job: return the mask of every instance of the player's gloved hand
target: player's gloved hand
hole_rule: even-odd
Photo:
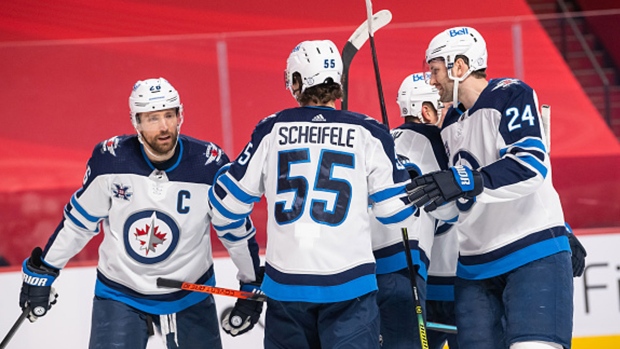
[[[251,330],[258,321],[262,312],[263,302],[243,299],[238,299],[235,305],[230,313],[226,315],[222,321],[222,327],[224,331],[234,337],[235,336],[243,334]],[[256,281],[251,283],[242,283],[241,290],[249,292],[262,293],[260,289],[264,273],[264,268],[261,269]]]
[[[54,289],[51,285],[59,274],[59,270],[55,269],[43,264],[41,259],[42,251],[40,247],[36,247],[32,252],[31,256],[23,262],[23,282],[19,299],[19,305],[24,310],[28,305],[31,310],[28,318],[32,323],[39,317],[44,316],[47,312],[56,302],[58,296]]]
[[[588,255],[584,247],[573,233],[569,233],[568,236],[570,246],[572,254],[571,257],[573,273],[573,277],[579,277],[583,274],[585,267],[585,257]]]
[[[409,200],[417,207],[425,206],[425,211],[429,212],[434,210],[439,206],[448,202],[461,198],[471,199],[480,194],[484,189],[482,176],[478,171],[462,166],[454,166],[447,170],[434,172],[413,179],[411,183],[407,185],[407,189]]]

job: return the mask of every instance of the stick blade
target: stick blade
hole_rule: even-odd
[[[368,22],[364,21],[354,32],[348,40],[356,50],[359,50],[368,39],[369,37]],[[389,10],[386,9],[379,11],[372,16],[372,22],[373,34],[381,28],[388,24],[392,19],[392,14]]]

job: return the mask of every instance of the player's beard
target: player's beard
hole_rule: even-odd
[[[454,82],[452,80],[448,80],[448,81],[445,85],[441,85],[440,101],[445,103],[452,102],[453,102],[453,100]]]
[[[157,157],[168,157],[174,150],[178,140],[178,132],[176,129],[172,132],[162,132],[155,136],[149,138],[142,134],[143,141],[150,149],[153,154]],[[169,136],[165,143],[159,140],[160,137],[164,137]]]

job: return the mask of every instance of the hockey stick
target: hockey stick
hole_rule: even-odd
[[[14,324],[4,338],[0,344],[0,349],[4,349],[8,344],[18,329],[27,317],[30,312],[30,307],[26,306]]]
[[[405,250],[405,252],[410,279],[417,318],[421,345],[422,349],[429,349],[429,347],[426,332],[426,326],[423,315],[423,311],[420,300],[418,294],[416,281],[417,279],[417,272],[413,264],[410,248],[407,227],[401,228]]]
[[[182,290],[220,295],[233,297],[243,299],[258,301],[266,301],[267,297],[264,295],[251,292],[237,290],[203,285],[193,283],[185,282],[163,278],[157,278],[157,286],[162,287],[182,289]]]
[[[343,96],[341,108],[343,110],[348,110],[348,91],[349,69],[355,55],[363,45],[369,39],[368,20],[365,20],[353,33],[345,45],[342,52],[343,70],[341,81],[343,90]],[[392,13],[388,10],[381,10],[374,14],[371,21],[375,32],[390,22],[392,18]]]
[[[259,301],[267,301],[267,296],[250,292],[236,290],[209,286],[185,282],[163,278],[157,278],[157,286],[162,287],[175,288],[189,291],[228,296],[244,299]],[[456,328],[452,326],[438,323],[432,323],[428,322],[428,328],[433,330],[450,333],[456,333]]]
[[[543,129],[544,132],[546,137],[546,141],[547,153],[550,153],[551,134],[550,131],[550,121],[551,123],[550,116],[551,111],[549,105],[545,104],[541,106],[541,114]]]
[[[372,26],[372,5],[371,0],[366,0],[366,4],[368,20],[368,31],[373,62],[378,92],[381,110],[382,120],[384,125],[389,129],[389,123],[385,103],[382,86],[379,69],[374,38],[374,32]]]

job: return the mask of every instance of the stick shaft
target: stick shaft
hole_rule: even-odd
[[[372,20],[372,4],[371,0],[366,0],[366,4],[368,20],[368,28],[371,51],[374,69],[379,99],[383,124],[389,129],[389,123],[385,103],[378,62],[374,37],[374,33],[371,26]]]
[[[198,284],[163,278],[157,278],[157,285],[161,287],[176,288],[188,291],[213,294],[218,295],[227,296],[244,299],[259,301],[266,301],[267,297],[263,295],[249,292],[231,289]]]
[[[14,324],[4,338],[0,344],[0,349],[4,349],[8,344],[12,338],[26,318],[30,312],[30,308],[29,306],[25,308],[24,309]]]
[[[417,278],[417,272],[413,264],[410,247],[407,228],[404,227],[401,229],[402,233],[404,246],[408,269],[410,275],[410,279],[412,290],[413,298],[415,306],[415,310],[418,322],[418,327],[421,345],[423,349],[429,349],[428,341],[426,333],[426,325],[423,316],[423,311],[417,290],[417,286],[416,282]]]

